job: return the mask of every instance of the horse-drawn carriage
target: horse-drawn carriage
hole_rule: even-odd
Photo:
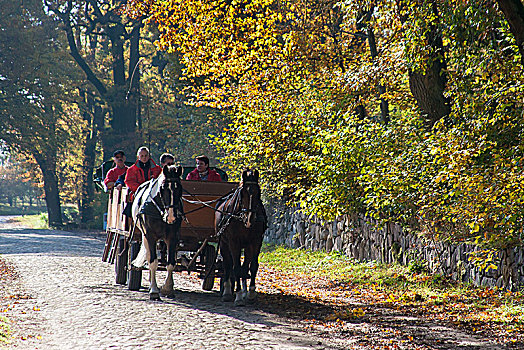
[[[243,170],[241,183],[229,182],[181,181],[182,167],[165,166],[158,178],[145,182],[133,193],[132,210],[132,220],[123,214],[125,206],[130,200],[127,189],[113,190],[108,201],[107,236],[102,260],[115,264],[115,279],[117,284],[127,284],[129,290],[140,290],[143,270],[148,265],[150,281],[149,295],[152,300],[160,300],[160,294],[169,295],[173,293],[173,271],[197,272],[202,281],[203,290],[212,290],[216,276],[221,278],[221,292],[223,301],[232,301],[236,286],[235,305],[242,305],[255,299],[255,280],[258,268],[258,260],[264,232],[267,227],[267,217],[262,203],[257,170]],[[155,280],[157,269],[165,269],[167,274],[166,280],[160,291]],[[223,261],[217,261],[219,248]],[[246,280],[250,278],[249,291]],[[222,179],[227,180],[224,173]]]
[[[203,281],[202,286],[203,290],[212,290],[215,278],[223,276],[223,267],[220,260],[216,261],[218,242],[215,232],[215,212],[213,208],[217,200],[231,193],[238,187],[238,182],[209,182],[180,180],[184,190],[183,197],[183,210],[185,217],[180,228],[180,236],[175,271],[195,272]],[[130,290],[137,290],[141,288],[142,273],[143,267],[134,267],[131,263],[137,256],[141,245],[142,233],[135,226],[132,220],[123,214],[124,207],[130,200],[127,187],[120,190],[112,190],[109,194],[106,229],[107,236],[102,260],[115,265],[115,280],[117,284],[127,285]],[[159,270],[165,270],[166,264],[165,243],[159,242],[158,246]],[[219,172],[223,179],[227,179],[224,172]]]

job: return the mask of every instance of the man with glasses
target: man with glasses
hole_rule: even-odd
[[[109,170],[104,180],[104,184],[107,190],[114,188],[117,181],[119,177],[126,174],[128,168],[125,164],[125,160],[126,160],[124,151],[118,150],[113,153],[113,160],[115,165],[116,166]],[[117,185],[117,189],[121,189],[122,185]]]

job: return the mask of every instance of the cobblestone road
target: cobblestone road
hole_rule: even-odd
[[[7,294],[27,296],[11,307],[7,316],[14,321],[15,342],[11,346],[17,349],[260,349],[303,349],[348,348],[342,344],[327,343],[316,334],[307,333],[298,325],[252,306],[234,308],[231,303],[222,303],[217,292],[201,292],[199,280],[175,273],[176,294],[174,299],[163,298],[162,302],[150,302],[145,287],[137,292],[128,291],[126,287],[114,284],[113,265],[101,262],[100,258],[105,239],[103,235],[74,233],[58,231],[2,228],[0,222],[0,253],[4,259],[13,264],[19,273],[19,283],[2,287]],[[147,273],[143,273],[142,287],[147,286]]]
[[[193,275],[174,273],[176,293],[173,299],[165,298],[160,302],[151,302],[146,289],[148,273],[143,273],[142,290],[135,292],[114,283],[114,266],[100,261],[106,235],[98,233],[75,233],[60,231],[15,228],[0,216],[0,255],[18,271],[18,277],[8,284],[0,282],[0,308],[11,322],[14,338],[10,346],[14,349],[257,349],[458,349],[505,349],[500,344],[459,330],[449,325],[441,324],[412,315],[404,315],[393,310],[376,308],[372,317],[347,323],[342,330],[337,332],[321,327],[310,327],[312,322],[302,321],[307,315],[290,319],[284,309],[313,311],[314,305],[305,308],[297,308],[295,303],[301,302],[289,295],[288,304],[272,304],[275,294],[261,294],[258,305],[234,308],[232,303],[222,303],[217,291],[202,292],[200,280]],[[159,282],[166,275],[159,271]]]

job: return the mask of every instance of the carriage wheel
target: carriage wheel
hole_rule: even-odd
[[[142,270],[128,269],[128,289],[133,291],[137,291],[140,289],[142,280]],[[129,265],[131,268],[131,261],[135,259],[139,252],[140,248],[140,243],[136,241],[132,241],[130,246],[129,253]]]
[[[213,289],[215,276],[215,259],[216,259],[214,246],[210,245],[206,245],[202,253],[203,254],[205,267],[204,274],[204,278],[207,274],[207,278],[204,279],[202,285],[202,289],[207,291],[211,291]]]
[[[115,261],[115,282],[118,284],[125,285],[127,281],[127,272],[126,272],[128,256],[128,251],[126,243],[124,237],[119,237],[118,245],[117,254]]]

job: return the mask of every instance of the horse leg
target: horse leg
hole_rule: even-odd
[[[261,243],[255,249],[250,266],[250,272],[251,276],[249,290],[247,295],[247,299],[248,303],[252,303],[254,302],[256,298],[255,285],[255,281],[259,266],[258,259],[260,252]]]
[[[229,248],[226,248],[225,244],[220,247],[223,258],[224,270],[224,277],[223,275],[224,284],[222,300],[226,302],[233,301],[232,288],[232,265],[233,265]]]
[[[246,299],[248,292],[247,287],[247,283],[248,273],[250,266],[252,258],[252,253],[250,247],[246,247],[245,249],[244,256],[244,260],[242,266],[241,272],[242,284],[242,293],[243,299]]]
[[[234,252],[232,257],[233,261],[233,265],[234,287],[236,284],[236,297],[234,303],[235,306],[245,306],[245,301],[242,293],[240,280],[241,278],[241,271],[240,254],[241,249],[237,247],[235,247]]]
[[[174,296],[174,291],[173,272],[175,268],[176,262],[176,250],[178,243],[176,239],[172,238],[167,241],[167,264],[166,268],[167,272],[167,276],[161,291],[162,294],[168,296]]]
[[[150,237],[150,239],[146,239],[145,246],[149,251],[147,255],[148,257],[150,276],[150,288],[149,292],[150,296],[150,300],[160,300],[159,290],[157,285],[156,278],[156,272],[158,268],[158,262],[156,250],[156,240]]]

